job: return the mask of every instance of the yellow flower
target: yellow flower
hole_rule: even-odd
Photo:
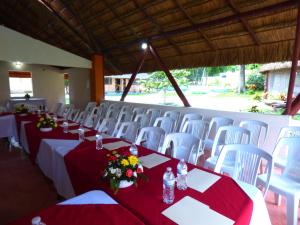
[[[128,166],[129,164],[128,160],[124,159],[123,160],[122,158],[121,163],[123,166]]]
[[[128,157],[129,163],[133,166],[135,166],[138,162],[138,158],[135,156],[130,156]]]

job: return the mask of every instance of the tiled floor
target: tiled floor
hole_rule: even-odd
[[[54,188],[49,180],[43,176],[38,167],[31,164],[26,155],[17,149],[12,149],[10,152],[6,143],[0,140],[0,216],[0,225],[4,225],[14,220],[27,214],[44,208],[54,204],[57,202],[57,196]],[[274,195],[269,192],[266,201],[269,212],[273,225],[285,225],[286,221],[285,214],[286,214],[285,205],[285,200],[284,198],[281,206],[279,207],[274,204]],[[204,162],[200,160],[199,165]],[[297,223],[300,225],[300,221]]]

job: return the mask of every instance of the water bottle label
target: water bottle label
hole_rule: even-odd
[[[177,169],[177,173],[180,175],[187,175],[187,170]]]
[[[175,180],[164,180],[164,185],[168,187],[176,185],[175,184]]]

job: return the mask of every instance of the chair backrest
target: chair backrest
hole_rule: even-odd
[[[189,133],[193,135],[201,140],[203,140],[205,138],[205,134],[207,123],[205,121],[201,120],[189,120],[188,122],[187,120],[182,130],[182,132],[187,133]]]
[[[159,150],[160,145],[163,141],[165,134],[164,130],[162,128],[156,127],[145,127],[141,129],[135,143],[138,145],[141,145],[149,149],[151,149],[157,151]]]
[[[217,156],[219,156],[220,153],[223,148],[223,146],[231,144],[249,144],[250,140],[250,131],[244,128],[237,126],[223,126],[219,128],[214,140],[212,148],[211,155],[212,157]],[[232,157],[234,157],[234,154],[232,154]]]
[[[132,106],[128,104],[129,105],[123,105],[121,108],[120,113],[124,112],[128,112],[132,113],[133,109],[132,111]]]
[[[183,116],[179,130],[179,132],[184,132],[182,131],[184,126],[187,121],[194,120],[202,120],[202,115],[195,113],[188,113]]]
[[[87,115],[84,121],[84,126],[91,127],[89,128],[94,127],[94,124],[97,118],[98,107],[94,107]]]
[[[96,108],[97,103],[95,102],[88,102],[88,103],[85,108],[84,112],[87,114],[88,114],[92,111],[95,106]]]
[[[177,125],[179,121],[180,115],[181,115],[180,112],[174,111],[167,111],[164,113],[164,117],[168,117],[172,119],[173,119],[174,123],[172,132],[173,131],[174,131],[174,133],[177,128]]]
[[[153,126],[154,123],[157,117],[158,118],[160,115],[161,111],[159,109],[151,108],[147,110],[146,113],[147,114],[151,115],[150,116],[150,119],[149,126]]]
[[[116,136],[120,127],[123,122],[129,122],[131,121],[132,113],[129,111],[123,111],[122,113],[121,111],[118,117],[117,123],[114,130],[113,135],[114,136]]]
[[[81,111],[77,117],[75,121],[77,123],[83,123],[84,122],[84,118],[85,114],[84,111]]]
[[[134,142],[136,138],[139,126],[140,125],[136,122],[122,122],[120,128],[118,131],[116,137],[119,138],[125,138],[123,139],[127,140],[131,142]]]
[[[109,135],[112,135],[113,132],[117,121],[115,118],[105,118],[97,128],[98,131],[101,132],[105,133]]]
[[[138,114],[143,114],[145,112],[145,108],[143,107],[135,107],[134,109],[133,107],[132,116],[132,120],[133,122]]]
[[[178,159],[185,159],[186,162],[189,162],[195,164],[195,162],[192,158],[192,154],[194,151],[198,151],[199,141],[199,139],[190,134],[186,133],[171,133],[166,136],[162,147],[160,151],[163,154],[165,154],[168,148],[172,147],[171,156]]]
[[[300,156],[299,151],[300,141],[300,137],[284,137],[279,140],[277,144],[273,153],[273,158],[275,162],[281,150],[285,149],[286,155],[287,153],[286,158],[287,162],[282,175],[294,180],[298,182],[300,182]]]
[[[210,122],[207,134],[207,139],[212,139],[212,141],[215,137],[217,132],[220,127],[225,126],[233,125],[233,121],[234,122],[232,119],[224,117],[213,117]]]
[[[113,104],[111,104],[108,109],[106,113],[105,118],[117,118],[119,114],[120,110],[122,106],[121,104],[115,103]]]
[[[281,128],[277,141],[278,142],[281,138],[288,137],[300,137],[300,127],[298,126],[289,126]]]
[[[150,115],[148,114],[137,114],[135,117],[134,121],[137,122],[138,122],[139,126],[139,128],[141,128],[149,126],[150,119]]]
[[[80,110],[78,109],[73,108],[73,110],[72,108],[68,114],[67,119],[70,120],[75,121],[76,118],[79,114]]]
[[[256,185],[257,179],[258,174],[262,160],[266,163],[266,168],[265,172],[267,176],[266,182],[264,184],[264,188],[263,193],[266,194],[269,187],[269,183],[273,167],[273,161],[272,156],[263,150],[258,148],[253,145],[234,144],[230,145],[226,145],[222,150],[218,158],[214,171],[220,173],[224,161],[227,155],[233,152],[236,156],[234,164],[234,170],[232,176],[235,179],[252,185]]]
[[[165,132],[165,134],[168,134],[173,132],[174,124],[175,126],[175,121],[170,117],[157,117],[153,125],[154,127],[158,127],[162,128]]]
[[[250,143],[256,146],[261,147],[265,142],[267,136],[268,130],[268,124],[264,122],[255,120],[243,120],[245,121],[241,121],[239,126],[247,129],[251,132]]]

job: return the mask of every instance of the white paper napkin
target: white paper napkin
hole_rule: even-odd
[[[76,130],[69,130],[69,133],[75,134],[79,132],[78,129],[74,129]],[[84,132],[90,131],[91,130],[87,128],[83,128],[84,130]]]
[[[231,225],[236,222],[218,213],[199,201],[188,196],[187,196],[182,199],[162,212],[163,216],[164,215],[176,223],[180,225],[222,225]]]
[[[196,190],[200,192],[204,192],[211,186],[220,179],[220,176],[204,171],[196,168],[195,168],[189,172],[187,178],[187,183],[188,187],[189,187]]]
[[[139,159],[144,167],[151,169],[152,168],[165,162],[170,160],[171,159],[164,156],[154,153],[148,155],[147,156],[139,157]]]
[[[103,147],[108,150],[113,150],[123,147],[131,146],[132,145],[128,143],[123,141],[116,141],[118,142],[106,143],[108,144],[103,144]]]

